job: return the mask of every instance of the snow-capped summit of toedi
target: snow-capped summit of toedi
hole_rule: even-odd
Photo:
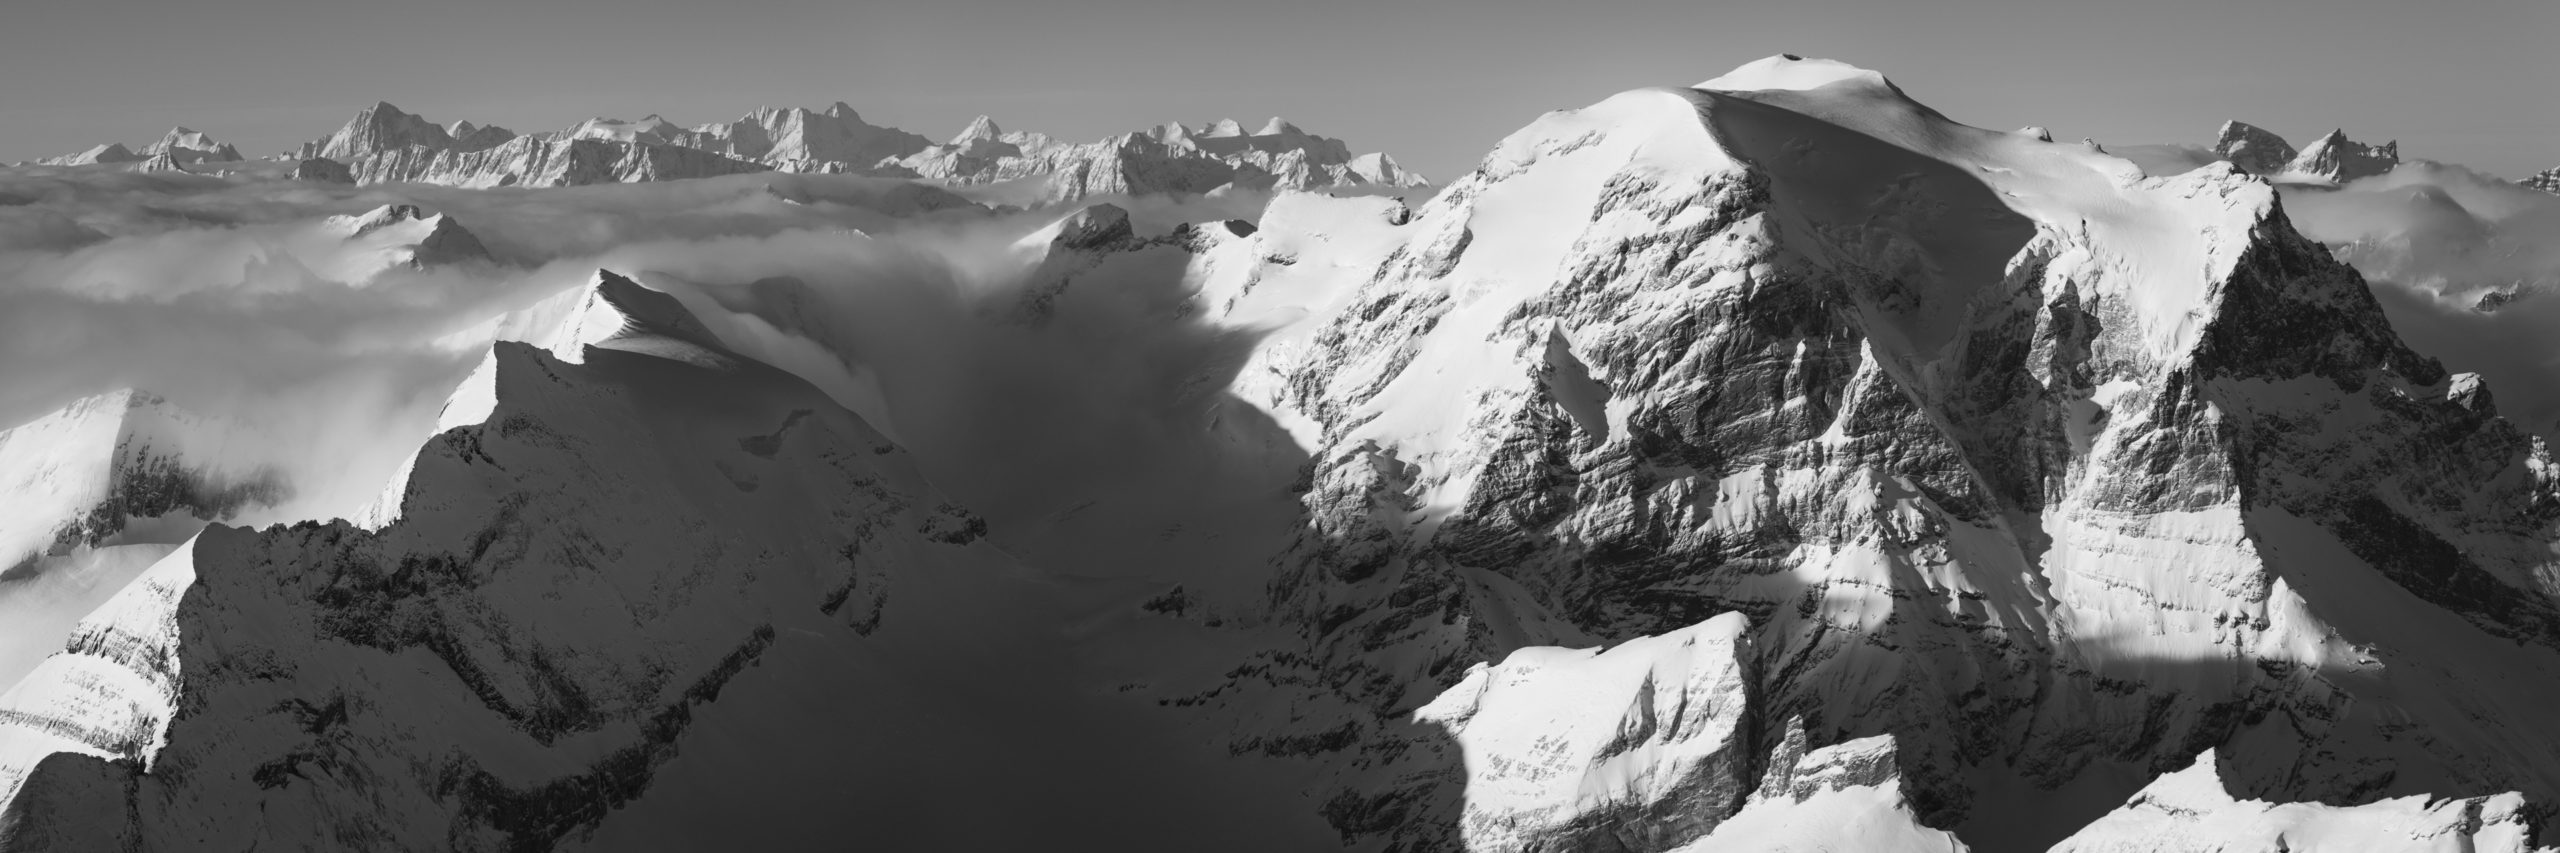
[[[1311,448],[1304,532],[1261,587],[1185,586],[1173,611],[1199,624],[1275,625],[1226,677],[1169,681],[1164,700],[1228,728],[1234,750],[1304,761],[1329,775],[1326,814],[1346,837],[1406,849],[1947,849],[2138,848],[2160,840],[2139,782],[2190,767],[2208,748],[2230,797],[2181,799],[2184,849],[2322,849],[2315,836],[2521,844],[2560,804],[2560,737],[2539,721],[2560,695],[2560,581],[2551,461],[2544,445],[2497,417],[2477,376],[2454,375],[2403,346],[2360,277],[2290,227],[2273,186],[2224,162],[2160,176],[2090,146],[1961,126],[1911,99],[1879,73],[1826,61],[1773,56],[1692,88],[1644,89],[1548,116],[1512,136],[1365,256],[1332,262],[1376,275],[1309,280],[1268,262],[1206,292],[1242,308],[1286,281],[1303,330],[1276,332],[1237,384]],[[1829,794],[1765,796],[1797,728],[1812,744],[1855,745],[1882,764]],[[1276,209],[1251,243],[1346,223],[1284,220]],[[2448,812],[2403,805],[2420,796],[2470,798]]]

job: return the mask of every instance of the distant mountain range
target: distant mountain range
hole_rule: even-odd
[[[1005,132],[983,115],[944,144],[904,130],[870,124],[841,101],[823,110],[763,107],[735,120],[684,128],[653,114],[634,122],[596,117],[561,131],[526,133],[464,121],[440,125],[383,101],[360,111],[341,128],[277,158],[293,161],[292,178],[363,184],[412,182],[461,187],[544,187],[683,179],[765,171],[919,178],[954,186],[1017,185],[1025,202],[1062,202],[1100,194],[1205,193],[1233,190],[1422,187],[1430,182],[1384,153],[1355,154],[1340,140],[1309,133],[1277,117],[1251,133],[1231,119],[1196,128],[1173,124],[1079,144],[1037,133]],[[244,159],[233,147],[181,127],[140,152],[112,142],[83,152],[39,161],[41,165],[135,164],[149,171],[185,171]]]

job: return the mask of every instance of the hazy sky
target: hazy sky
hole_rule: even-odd
[[[1696,82],[1779,51],[1831,57],[1883,71],[1916,97],[1963,122],[2004,129],[2030,123],[2111,143],[2207,141],[2224,118],[2248,119],[2301,143],[2337,125],[2362,141],[2401,140],[2403,155],[2458,162],[2512,177],[2560,164],[2560,5],[2556,0],[1956,0],[1783,0],[1750,4],[1687,0],[1275,0],[1207,3],[1170,0],[561,0],[224,0],[76,0],[13,4],[0,27],[0,162],[66,153],[111,140],[139,146],[176,123],[209,132],[257,157],[329,132],[359,108],[383,99],[442,123],[461,118],[523,130],[560,128],[595,114],[633,118],[655,111],[683,125],[732,118],[759,104],[821,106],[840,98],[872,120],[944,139],[981,111],[1007,126],[1085,140],[1170,120],[1285,117],[1445,180],[1543,110],[1580,106],[1629,87]]]

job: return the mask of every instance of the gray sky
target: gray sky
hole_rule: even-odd
[[[1469,167],[1501,137],[1549,109],[1580,106],[1629,87],[1694,83],[1779,51],[1835,58],[1883,71],[1916,97],[1965,123],[1998,128],[2044,123],[2062,138],[2091,136],[2108,143],[2207,142],[2222,119],[2242,118],[2301,142],[2338,125],[2363,142],[2399,138],[2404,155],[2462,163],[2512,177],[2560,163],[2560,1],[2542,0],[2122,0],[2108,4],[2043,0],[1779,0],[1749,4],[1691,0],[1268,0],[1253,3],[1158,0],[551,0],[223,0],[73,0],[14,4],[0,27],[0,162],[66,153],[111,140],[138,146],[180,123],[264,156],[332,130],[357,109],[383,99],[442,123],[462,118],[524,130],[555,129],[598,114],[632,119],[655,111],[683,125],[732,118],[759,104],[821,106],[841,98],[873,120],[943,139],[983,111],[1005,126],[1085,140],[1170,120],[1287,118],[1444,179]]]

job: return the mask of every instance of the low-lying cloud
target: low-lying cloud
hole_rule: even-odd
[[[601,267],[677,292],[739,349],[798,374],[898,436],[923,458],[936,482],[998,523],[1022,530],[1082,512],[1097,518],[1168,515],[1222,484],[1213,405],[1252,342],[1192,319],[1179,251],[1087,281],[1051,315],[1029,323],[1017,311],[1045,243],[1031,236],[1063,212],[991,211],[931,186],[863,178],[766,174],[692,181],[534,190],[461,190],[428,186],[354,187],[93,169],[0,171],[0,427],[25,421],[79,397],[131,386],[201,414],[258,425],[273,437],[231,464],[273,466],[294,486],[289,504],[239,519],[249,523],[354,515],[427,436],[443,399],[477,361],[488,320],[583,284]],[[494,262],[386,270],[355,282],[314,271],[349,268],[322,220],[397,202],[451,215],[486,245]],[[1117,199],[1143,234],[1180,222],[1256,217],[1268,198],[1250,194],[1212,199]],[[1235,476],[1268,480],[1265,466]]]
[[[2419,161],[2336,189],[2286,188],[2283,199],[2290,218],[2304,234],[2331,246],[2335,254],[2364,273],[2404,341],[2456,369],[2486,376],[2502,412],[2525,428],[2551,436],[2560,426],[2560,307],[2560,197],[2452,165]]]

